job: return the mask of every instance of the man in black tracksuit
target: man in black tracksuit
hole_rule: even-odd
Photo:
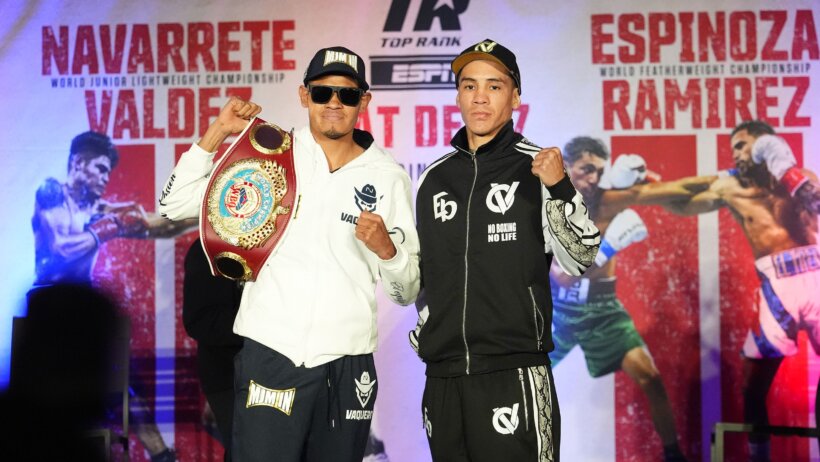
[[[427,365],[427,378],[422,406],[423,419],[434,461],[555,461],[559,460],[560,416],[547,353],[552,350],[551,329],[552,310],[548,274],[553,257],[568,274],[580,275],[594,260],[601,239],[580,196],[566,177],[559,148],[540,149],[513,130],[512,111],[520,105],[520,76],[513,52],[488,39],[465,50],[452,63],[458,86],[457,102],[466,125],[452,139],[454,151],[430,165],[420,179],[416,205],[424,299],[418,303],[420,322],[410,339]]]

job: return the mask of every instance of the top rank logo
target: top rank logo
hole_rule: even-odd
[[[461,35],[452,35],[452,31],[461,32],[460,15],[466,11],[469,4],[469,0],[392,0],[388,11],[383,30],[386,34],[381,39],[381,49],[403,49],[417,52],[413,54],[398,55],[392,54],[370,56],[371,66],[371,88],[378,90],[419,90],[442,89],[451,90],[455,88],[455,77],[450,68],[451,61],[455,58],[455,54],[420,54],[419,50],[447,48],[456,53],[462,48]],[[411,7],[411,3],[418,5],[417,10]]]
[[[470,0],[422,0],[413,29],[415,31],[430,31],[434,20],[438,17],[442,31],[461,30],[459,15],[467,9]],[[397,32],[402,30],[409,11],[411,0],[393,0],[384,25],[384,32]]]

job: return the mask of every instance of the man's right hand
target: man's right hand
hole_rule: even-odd
[[[88,230],[100,244],[116,237],[123,237],[142,238],[147,236],[148,225],[146,216],[141,206],[135,205],[119,208],[112,211],[88,226]]]
[[[221,110],[216,122],[225,133],[234,134],[241,132],[247,125],[249,120],[261,112],[261,107],[253,102],[242,100],[236,97],[231,97]]]
[[[221,110],[217,118],[208,128],[206,132],[198,143],[200,147],[209,152],[215,152],[228,136],[242,132],[245,128],[250,120],[261,112],[262,108],[258,105],[252,102],[243,100],[236,97],[231,97]]]
[[[614,217],[607,228],[598,253],[595,260],[596,265],[600,267],[604,265],[607,261],[619,251],[635,243],[643,241],[648,235],[648,229],[640,216],[633,209],[625,209]]]

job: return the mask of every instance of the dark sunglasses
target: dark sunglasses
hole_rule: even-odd
[[[353,87],[347,87],[320,85],[312,85],[308,84],[308,89],[310,93],[311,100],[317,104],[323,104],[327,103],[331,100],[334,93],[336,93],[341,103],[347,106],[357,106],[360,102],[361,98],[364,93],[362,89]]]

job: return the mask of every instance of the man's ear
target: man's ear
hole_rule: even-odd
[[[302,107],[307,108],[309,107],[309,94],[308,90],[304,85],[300,85],[298,89],[299,96]]]
[[[363,112],[367,110],[368,105],[372,98],[372,93],[368,92],[364,92],[362,95],[359,106],[359,112]]]

